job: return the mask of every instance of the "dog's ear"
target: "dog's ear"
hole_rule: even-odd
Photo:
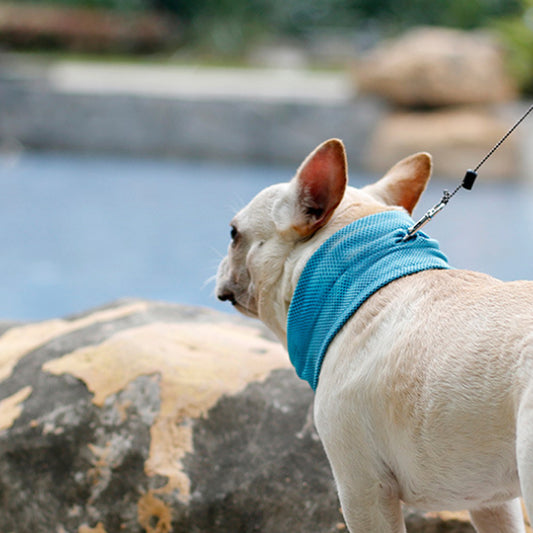
[[[411,215],[426,187],[431,175],[432,167],[432,160],[430,154],[426,153],[417,153],[402,160],[395,165],[386,173],[384,177],[374,184],[364,188],[364,190],[387,205],[401,206]]]
[[[336,208],[342,200],[348,182],[346,153],[342,141],[335,139],[330,139],[317,147],[302,163],[291,183],[291,193],[295,201],[293,214],[291,222],[292,227],[300,236],[305,237],[312,234],[328,222]]]

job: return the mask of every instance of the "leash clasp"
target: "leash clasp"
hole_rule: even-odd
[[[446,206],[452,195],[446,190],[443,193],[442,199],[438,203],[427,211],[419,221],[408,229],[406,235],[402,239],[403,243],[411,238],[437,214]]]

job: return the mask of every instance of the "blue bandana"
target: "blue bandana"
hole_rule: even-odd
[[[339,230],[320,246],[307,263],[300,277],[289,308],[287,327],[288,350],[291,361],[299,377],[309,382],[314,391],[317,387],[321,365],[329,344],[346,322],[369,297],[385,285],[401,277],[428,269],[450,269],[446,256],[439,250],[438,242],[419,231],[409,241],[401,242],[414,221],[402,211],[387,211],[362,218]]]

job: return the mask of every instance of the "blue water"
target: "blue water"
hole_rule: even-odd
[[[0,160],[0,241],[2,248],[0,263],[0,319],[35,320],[68,315],[124,297],[136,297],[207,306],[230,311],[229,306],[216,301],[213,295],[214,283],[207,282],[215,273],[218,262],[225,252],[229,236],[228,224],[234,212],[266,185],[290,179],[294,168],[179,161],[85,156],[51,153],[23,153],[20,157]],[[496,185],[482,182],[481,176],[473,192],[461,191],[427,228],[428,233],[437,238],[455,266],[481,270],[507,280],[533,277],[533,192],[524,185]],[[454,186],[437,180],[426,193],[417,212],[418,216],[439,199],[443,185]],[[357,187],[366,184],[370,178],[354,174],[350,182]]]

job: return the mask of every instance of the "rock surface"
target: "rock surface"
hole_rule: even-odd
[[[140,301],[122,301],[78,316],[32,324],[3,326],[0,344],[0,530],[5,533],[219,533],[252,532],[331,533],[345,530],[328,464],[312,423],[312,394],[306,383],[297,379],[282,348],[257,323],[203,309]],[[465,514],[423,514],[406,509],[408,532],[473,532]]]
[[[13,327],[0,336],[0,503],[0,532],[15,533],[214,532],[261,531],[334,531],[342,519],[328,466],[309,417],[312,395],[306,384],[296,379],[282,347],[266,337],[260,327],[236,317],[194,308],[137,302],[123,302],[76,317]]]
[[[408,32],[399,38],[384,43],[368,53],[356,67],[356,81],[360,92],[377,94],[398,105],[410,107],[434,107],[446,105],[494,103],[510,99],[516,94],[514,85],[506,70],[503,53],[495,41],[486,35],[445,28],[418,28]]]

